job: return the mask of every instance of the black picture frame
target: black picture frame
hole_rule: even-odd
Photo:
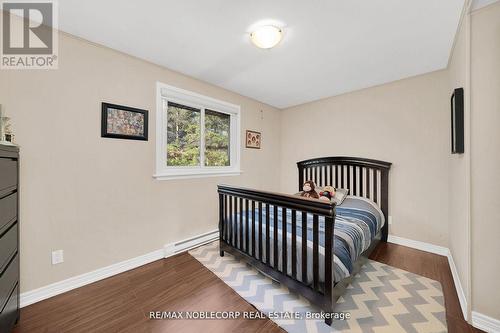
[[[460,154],[464,153],[464,92],[463,88],[456,88],[451,97],[451,150],[452,154]]]
[[[101,137],[121,139],[137,140],[148,141],[148,111],[146,110],[131,107],[103,102],[101,108]],[[128,112],[141,114],[143,118],[143,131],[142,135],[135,135],[115,133],[108,133],[108,115],[111,110],[116,110]]]

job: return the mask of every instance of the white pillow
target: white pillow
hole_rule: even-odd
[[[347,196],[349,192],[349,189],[346,189],[338,188],[336,189],[335,190],[335,194],[331,201],[336,203],[337,206],[341,205]]]

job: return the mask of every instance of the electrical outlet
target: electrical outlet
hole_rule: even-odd
[[[392,225],[393,224],[393,220],[392,216],[388,216],[388,221],[389,225]]]
[[[63,250],[54,250],[56,251],[52,251],[52,264],[54,265],[65,262],[64,261]]]

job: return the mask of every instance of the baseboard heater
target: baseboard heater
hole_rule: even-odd
[[[165,245],[164,249],[165,257],[169,257],[176,254],[187,251],[193,248],[209,243],[218,239],[219,234],[217,229],[209,232],[187,239]]]

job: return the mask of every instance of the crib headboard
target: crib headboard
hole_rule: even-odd
[[[298,182],[300,191],[305,180],[312,180],[319,186],[325,186],[329,185],[338,188],[344,188],[349,189],[350,194],[371,199],[378,204],[384,214],[386,221],[384,228],[388,228],[388,193],[389,171],[392,163],[383,161],[353,157],[344,157],[337,156],[333,157],[327,157],[317,158],[301,161],[297,163],[299,175]]]

